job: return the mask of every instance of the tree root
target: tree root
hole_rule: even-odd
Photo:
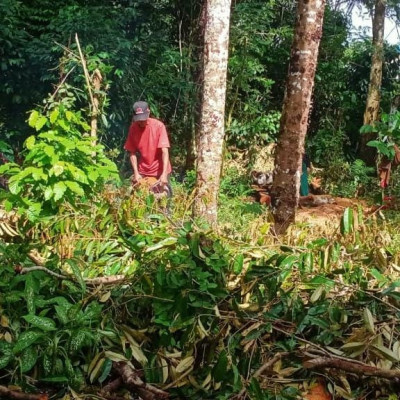
[[[46,394],[30,394],[22,392],[9,389],[7,387],[3,386],[0,385],[0,398],[5,398],[19,400],[48,400],[48,395]]]
[[[400,370],[388,369],[382,369],[375,367],[369,365],[358,361],[354,362],[350,360],[345,360],[341,358],[329,357],[318,357],[303,362],[303,367],[307,369],[320,368],[332,368],[341,370],[347,372],[353,373],[357,375],[373,376],[382,378],[391,379],[400,379]]]

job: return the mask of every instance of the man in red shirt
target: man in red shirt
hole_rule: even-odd
[[[133,119],[124,148],[130,152],[130,159],[133,170],[133,184],[137,183],[144,177],[153,177],[157,179],[161,187],[167,187],[170,195],[170,188],[168,178],[172,170],[169,158],[169,150],[170,144],[165,126],[161,121],[149,117],[150,111],[148,104],[143,101],[139,101],[134,104],[133,109],[134,110]]]

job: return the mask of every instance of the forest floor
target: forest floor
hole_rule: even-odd
[[[362,199],[333,197],[334,201],[333,203],[324,204],[316,206],[302,206],[298,208],[296,216],[297,222],[307,222],[311,224],[322,225],[328,222],[338,222],[342,216],[345,209],[349,207],[354,208],[360,205],[363,209],[365,214],[369,214],[374,211],[374,208],[368,205],[366,201]]]

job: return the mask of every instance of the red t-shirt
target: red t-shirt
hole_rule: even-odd
[[[159,177],[163,171],[162,154],[162,148],[169,148],[170,144],[165,126],[162,122],[152,118],[148,118],[146,126],[142,129],[137,122],[133,122],[130,126],[128,136],[124,148],[131,153],[140,152],[140,157],[138,161],[138,170],[141,175]],[[166,172],[169,174],[172,169],[170,163],[169,164]]]

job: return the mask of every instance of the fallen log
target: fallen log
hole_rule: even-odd
[[[392,369],[384,369],[378,368],[358,361],[353,363],[351,360],[345,360],[341,358],[329,357],[317,357],[303,362],[303,367],[307,369],[322,368],[332,368],[347,372],[353,373],[357,375],[371,376],[389,379],[400,378],[400,370]]]
[[[19,400],[48,400],[48,395],[43,393],[39,394],[30,394],[14,390],[9,389],[8,387],[2,386],[0,384],[0,398],[5,398]]]

